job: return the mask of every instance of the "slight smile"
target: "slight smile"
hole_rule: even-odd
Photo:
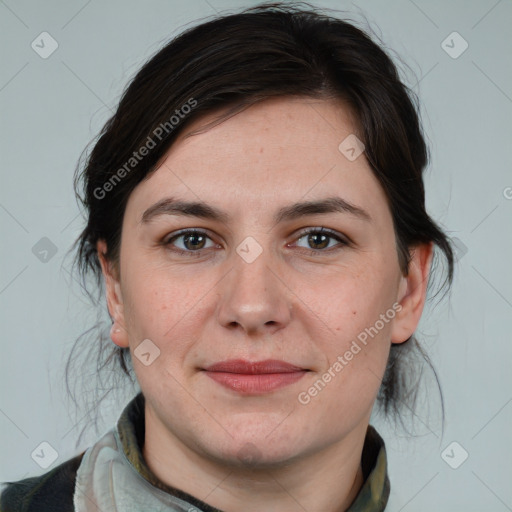
[[[289,385],[301,379],[309,370],[301,368],[286,362],[277,360],[268,360],[252,362],[238,359],[239,360],[228,360],[216,363],[203,369],[206,375],[216,382],[230,389],[243,394],[249,394],[253,395],[264,394],[285,386]]]

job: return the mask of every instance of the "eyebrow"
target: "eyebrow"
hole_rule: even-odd
[[[367,222],[371,222],[372,218],[364,209],[351,203],[340,197],[336,196],[318,200],[299,202],[283,207],[277,211],[274,217],[274,222],[277,223],[294,220],[303,216],[330,213],[347,213],[359,219]],[[144,224],[148,223],[155,218],[162,215],[177,215],[195,217],[217,221],[224,223],[229,223],[230,216],[225,212],[213,206],[201,201],[184,201],[169,197],[159,201],[144,211],[140,223]]]

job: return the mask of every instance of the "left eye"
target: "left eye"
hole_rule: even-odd
[[[298,239],[298,241],[305,239],[308,246],[304,248],[311,249],[322,250],[328,248],[341,244],[342,245],[347,245],[346,241],[336,234],[330,231],[325,230],[323,229],[314,229],[303,232]],[[339,244],[330,245],[331,241],[337,241]]]

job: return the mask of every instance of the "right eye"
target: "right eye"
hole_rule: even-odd
[[[174,251],[181,253],[200,253],[204,250],[214,247],[215,243],[211,239],[206,232],[195,229],[187,229],[171,235],[164,243],[164,245]],[[207,246],[208,239],[212,245]]]

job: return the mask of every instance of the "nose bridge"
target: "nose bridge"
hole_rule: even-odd
[[[247,333],[258,331],[265,333],[274,332],[280,329],[289,321],[290,311],[286,289],[280,279],[275,275],[278,271],[274,256],[271,250],[262,246],[253,238],[247,237],[232,254],[232,270],[222,284],[218,314],[219,322],[225,327],[233,328],[237,326]]]

